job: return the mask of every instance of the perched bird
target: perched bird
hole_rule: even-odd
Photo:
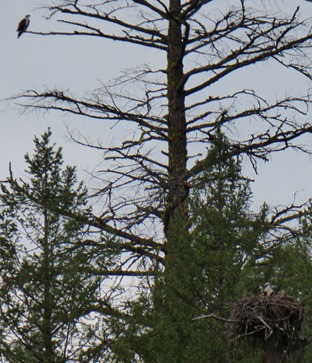
[[[263,294],[261,295],[267,296],[271,296],[273,292],[273,290],[269,282],[266,282],[264,286],[264,287],[261,292]]]
[[[29,25],[30,21],[30,15],[28,14],[19,22],[17,30],[18,34],[17,37],[20,37],[27,29]]]

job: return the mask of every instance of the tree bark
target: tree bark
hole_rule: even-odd
[[[183,23],[180,18],[181,6],[180,0],[172,0],[170,3],[170,18],[168,30],[167,72],[168,102],[168,175],[168,187],[167,204],[164,219],[164,231],[168,239],[168,228],[170,221],[175,216],[179,216],[179,219],[185,220],[187,216],[187,209],[185,205],[185,201],[188,195],[189,191],[186,181],[187,153],[186,123],[185,110],[185,105],[183,64],[184,46],[182,34],[182,27]]]

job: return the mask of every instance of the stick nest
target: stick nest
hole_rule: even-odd
[[[231,306],[230,317],[225,325],[226,332],[229,340],[235,343],[242,337],[250,337],[255,345],[257,343],[261,344],[270,337],[274,335],[276,339],[285,343],[299,339],[299,334],[301,330],[305,315],[305,311],[303,303],[280,294],[281,295],[265,296],[261,295],[240,299]]]

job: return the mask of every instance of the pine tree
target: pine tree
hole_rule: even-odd
[[[50,143],[51,133],[50,129],[39,138],[35,137],[35,149],[33,155],[26,154],[25,158],[29,180],[20,185],[11,175],[8,184],[2,186],[1,200],[2,204],[1,217],[1,257],[0,261],[2,274],[0,296],[0,353],[6,362],[40,362],[51,363],[66,362],[78,357],[82,360],[83,354],[94,342],[94,334],[92,326],[87,324],[90,305],[96,299],[100,281],[85,270],[91,262],[88,250],[81,244],[86,235],[86,231],[82,223],[52,211],[51,207],[64,211],[69,210],[77,214],[87,213],[87,192],[82,183],[77,185],[75,167],[63,167],[62,150]]]
[[[242,296],[258,293],[263,280],[263,273],[260,267],[256,264],[264,237],[269,229],[265,205],[257,213],[251,209],[252,194],[250,187],[250,180],[242,176],[241,158],[223,158],[228,146],[227,138],[220,132],[214,146],[208,153],[206,167],[188,199],[188,206],[190,218],[190,233],[181,235],[179,219],[170,226],[170,230],[176,240],[178,248],[172,254],[175,259],[172,264],[178,266],[178,270],[161,269],[155,272],[154,286],[132,305],[133,324],[129,326],[119,340],[116,353],[121,362],[132,362],[135,351],[144,362],[231,362],[243,356],[252,362],[255,357],[248,347],[244,346],[244,355],[239,349],[234,356],[227,343],[223,323],[210,319],[205,320],[193,319],[203,314],[211,314],[226,318],[230,304]],[[266,251],[262,249],[261,258],[268,258]]]

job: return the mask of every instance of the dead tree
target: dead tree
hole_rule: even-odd
[[[167,63],[165,68],[154,69],[148,66],[140,67],[116,82],[114,87],[104,86],[88,97],[81,98],[65,90],[49,89],[42,91],[31,90],[19,96],[18,102],[28,108],[56,111],[99,120],[110,126],[117,122],[126,125],[125,129],[136,126],[131,139],[121,139],[116,145],[91,145],[85,140],[79,140],[83,144],[102,149],[106,154],[106,160],[115,162],[115,166],[101,169],[103,187],[96,193],[104,198],[103,214],[94,222],[104,231],[114,234],[136,246],[140,246],[139,255],[152,257],[155,250],[169,251],[176,241],[167,234],[170,221],[177,217],[185,228],[189,228],[186,200],[198,177],[211,161],[207,159],[206,152],[212,145],[217,131],[221,129],[231,135],[229,147],[223,158],[247,157],[256,168],[257,160],[268,160],[272,153],[292,148],[298,150],[310,152],[296,141],[300,136],[311,133],[312,128],[305,118],[311,99],[307,92],[300,97],[291,95],[271,101],[266,99],[254,90],[242,89],[232,92],[214,91],[214,86],[232,74],[262,62],[272,62],[310,79],[310,62],[306,55],[311,46],[311,34],[308,20],[300,20],[299,9],[289,16],[270,15],[270,9],[256,10],[241,0],[239,5],[222,12],[215,8],[215,1],[208,0],[132,1],[118,0],[113,2],[106,0],[92,5],[85,5],[79,1],[54,1],[47,8],[53,18],[69,27],[69,31],[32,32],[43,35],[80,36],[98,37],[99,41],[113,40],[158,51]],[[272,227],[278,226],[297,216],[300,208],[293,207],[277,212],[277,218],[272,217]],[[127,83],[135,81],[143,84],[144,92],[138,95],[121,92]],[[246,122],[257,125],[253,133],[239,132],[245,130]],[[191,146],[194,142],[197,146],[196,154],[192,154]],[[160,226],[164,226],[165,240],[159,230]]]

